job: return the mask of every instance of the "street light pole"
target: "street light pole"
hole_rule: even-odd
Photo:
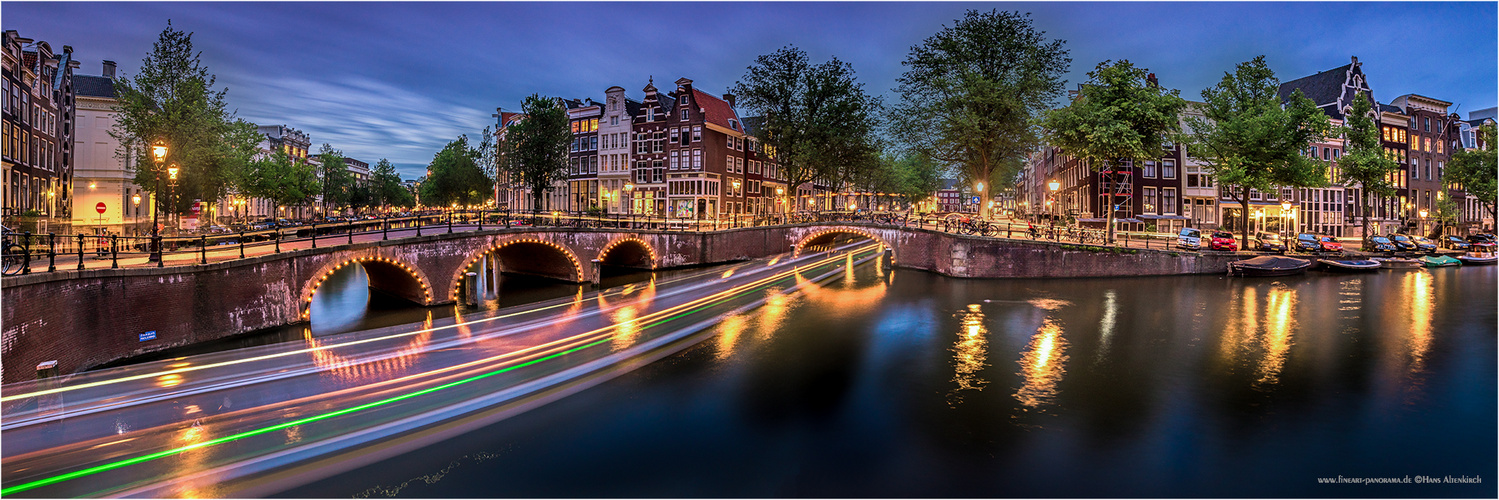
[[[153,171],[155,175],[155,188],[152,194],[153,208],[152,244],[154,251],[147,261],[156,261],[160,264],[161,259],[159,239],[161,196],[161,170],[169,150],[164,140],[158,139],[152,144],[152,157],[155,167]]]

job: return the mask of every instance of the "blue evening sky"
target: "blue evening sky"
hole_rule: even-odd
[[[894,102],[893,90],[909,48],[971,9],[1031,12],[1038,28],[1067,41],[1073,60],[1068,87],[1073,88],[1100,60],[1125,58],[1158,74],[1160,81],[1194,100],[1235,64],[1263,54],[1283,81],[1344,65],[1358,55],[1377,99],[1385,103],[1402,94],[1416,93],[1454,102],[1460,114],[1495,106],[1499,53],[1495,2],[1435,3],[1179,3],[759,3],[517,3],[291,2],[257,3],[180,2],[66,3],[5,1],[0,9],[3,28],[59,47],[72,44],[83,74],[100,75],[101,60],[115,60],[122,75],[132,76],[169,18],[177,29],[193,32],[195,45],[239,116],[260,124],[284,124],[308,132],[316,148],[324,142],[370,164],[388,157],[407,179],[419,176],[436,151],[461,133],[476,138],[498,106],[514,111],[529,93],[601,100],[605,89],[618,84],[637,100],[650,76],[663,88],[684,75],[705,91],[721,94],[739,78],[755,57],[789,44],[804,48],[817,63],[833,55],[852,64],[865,88]]]

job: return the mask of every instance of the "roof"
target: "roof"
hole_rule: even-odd
[[[741,120],[744,125],[744,132],[748,135],[758,138],[765,120],[764,116],[753,116],[751,117],[745,117]]]
[[[1320,105],[1336,102],[1343,92],[1343,87],[1352,63],[1305,77],[1283,83],[1279,87],[1278,93],[1282,102],[1288,101],[1295,90],[1299,89],[1304,96],[1312,100],[1315,104]]]
[[[732,130],[743,131],[742,126],[737,125],[739,121],[736,111],[725,101],[695,88],[693,90],[695,101],[703,111],[706,122],[721,126]],[[737,123],[731,126],[730,120]]]
[[[640,116],[640,111],[642,107],[642,103],[626,97],[625,102],[625,110],[628,117]]]
[[[1388,112],[1400,114],[1404,114],[1404,112],[1401,108],[1394,106],[1390,104],[1379,104],[1377,109],[1381,112]]]
[[[110,78],[99,76],[75,75],[73,79],[74,83],[75,95],[82,97],[93,97],[113,99],[117,98],[113,83]]]
[[[674,109],[676,105],[676,99],[664,93],[657,93],[658,101],[660,106],[666,113],[670,113],[672,109]]]

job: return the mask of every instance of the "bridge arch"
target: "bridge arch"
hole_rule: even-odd
[[[449,283],[450,299],[457,301],[464,273],[485,256],[492,254],[497,255],[499,268],[503,272],[536,275],[576,283],[586,281],[584,271],[573,251],[561,244],[530,236],[525,236],[498,241],[472,252],[454,272]]]
[[[798,257],[809,246],[816,243],[830,242],[839,235],[853,235],[865,237],[878,243],[884,248],[891,252],[892,265],[898,256],[894,253],[896,248],[876,233],[859,227],[843,226],[818,228],[804,235],[796,242],[793,253],[793,257]]]
[[[636,236],[631,235],[614,239],[606,245],[598,254],[596,260],[605,265],[654,269],[658,260],[658,255],[652,246]]]
[[[316,271],[303,287],[300,305],[302,320],[310,320],[310,307],[319,286],[334,273],[347,266],[354,265],[362,266],[369,281],[369,287],[403,298],[420,305],[428,305],[432,303],[432,294],[430,281],[419,268],[396,259],[380,255],[346,255],[326,263]]]

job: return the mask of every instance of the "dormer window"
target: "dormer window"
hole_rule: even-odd
[[[733,130],[739,130],[739,128],[737,120],[733,119],[729,119],[730,128]]]

